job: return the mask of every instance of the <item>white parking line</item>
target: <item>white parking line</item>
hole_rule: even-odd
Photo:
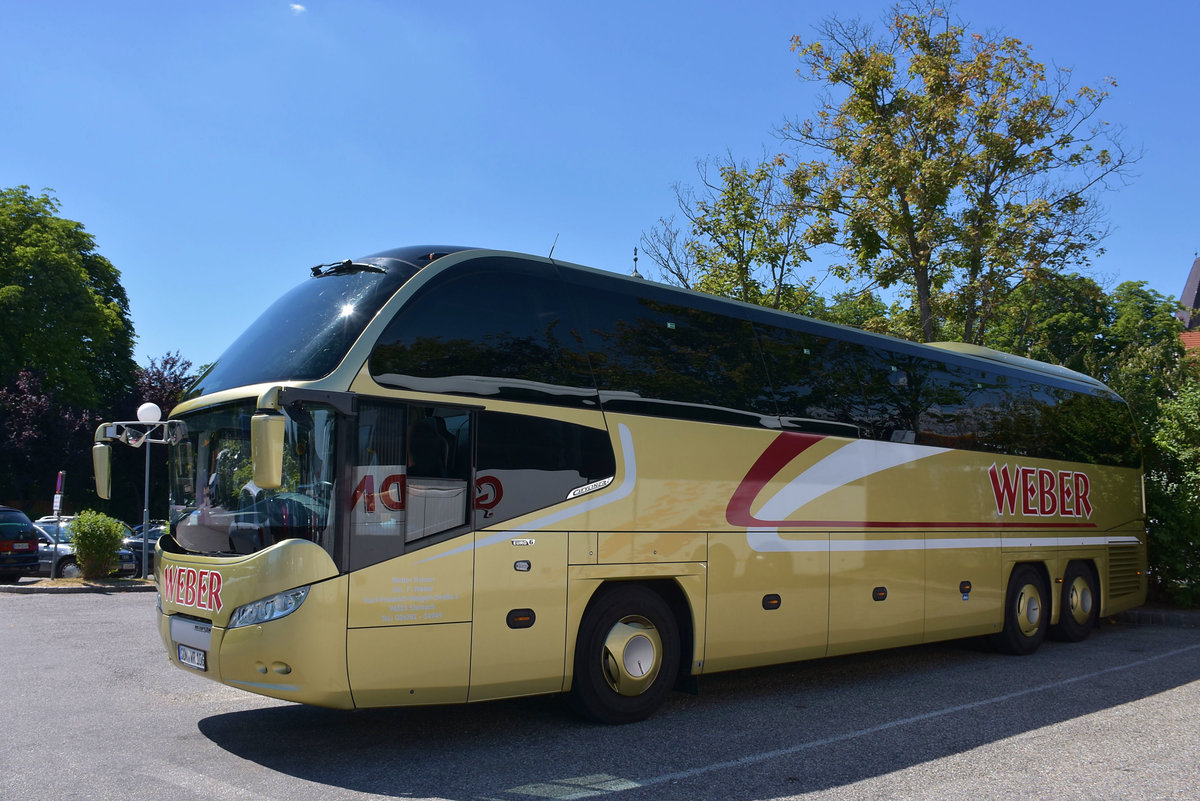
[[[147,780],[159,781],[176,786],[198,796],[213,799],[226,799],[240,801],[278,801],[274,798],[250,791],[180,765],[173,764],[152,775],[147,775]]]
[[[551,799],[571,799],[589,797],[694,778],[708,773],[749,766],[897,728],[999,703],[1093,679],[1108,674],[1132,669],[1200,649],[1198,644],[1120,665],[968,703],[951,706],[822,739],[709,764],[645,779],[636,780],[605,776],[611,783],[605,784],[579,785],[580,779],[553,780],[509,789],[504,792]]]
[[[561,801],[570,801],[635,788],[641,786],[637,782],[606,774],[598,774],[588,776],[568,778],[515,787],[505,792]]]

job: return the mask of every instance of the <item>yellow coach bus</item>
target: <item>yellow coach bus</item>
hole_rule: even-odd
[[[1031,654],[1047,635],[1082,640],[1098,619],[1144,602],[1145,521],[1140,454],[1127,406],[1100,382],[1062,368],[965,345],[920,345],[548,259],[474,248],[403,248],[321,267],[267,310],[209,369],[170,416],[171,527],[155,552],[161,635],[171,662],[222,683],[276,698],[338,708],[455,703],[568,691],[583,713],[608,723],[649,716],[673,689],[711,672],[987,634],[1002,651]]]

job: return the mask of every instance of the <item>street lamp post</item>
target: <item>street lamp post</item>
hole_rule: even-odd
[[[148,438],[150,431],[149,429],[142,439],[146,442],[143,506],[141,575],[144,579],[148,574],[149,505],[150,459],[150,442]],[[161,419],[161,409],[151,401],[143,404],[138,408],[137,417],[139,422],[156,427]]]
[[[146,445],[142,539],[142,575],[147,576],[148,569],[150,444],[177,444],[185,435],[186,428],[181,421],[163,421],[161,409],[153,402],[142,403],[137,412],[138,421],[122,421],[101,423],[97,429],[93,449],[93,460],[97,482],[97,494],[103,499],[108,499],[111,491],[109,442],[116,440],[136,448]]]

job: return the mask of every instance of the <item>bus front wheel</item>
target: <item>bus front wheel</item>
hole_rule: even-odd
[[[645,719],[661,705],[672,690],[679,667],[679,628],[669,606],[659,595],[644,586],[613,584],[601,588],[584,615],[576,645],[572,700],[579,711],[596,721],[612,724],[629,723]]]
[[[1049,595],[1044,576],[1035,566],[1022,563],[1014,568],[1009,581],[1006,596],[1004,629],[993,637],[992,642],[1002,652],[1019,655],[1032,654],[1041,645],[1048,631],[1050,614]]]
[[[1071,562],[1063,577],[1062,604],[1059,623],[1055,625],[1052,633],[1056,639],[1072,642],[1080,642],[1088,637],[1098,618],[1099,612],[1099,600],[1094,574],[1089,566],[1082,562]]]

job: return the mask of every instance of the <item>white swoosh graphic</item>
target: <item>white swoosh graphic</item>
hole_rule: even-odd
[[[766,520],[785,520],[804,506],[826,494],[877,473],[943,453],[951,449],[895,443],[885,443],[869,440],[856,440],[818,461],[790,481],[768,500],[754,516]],[[864,550],[878,545],[880,550],[903,550],[925,548],[925,540],[906,539],[871,543],[858,540],[818,541],[786,540],[779,536],[778,528],[765,527],[747,529],[747,543],[755,552],[822,552],[830,550]]]

